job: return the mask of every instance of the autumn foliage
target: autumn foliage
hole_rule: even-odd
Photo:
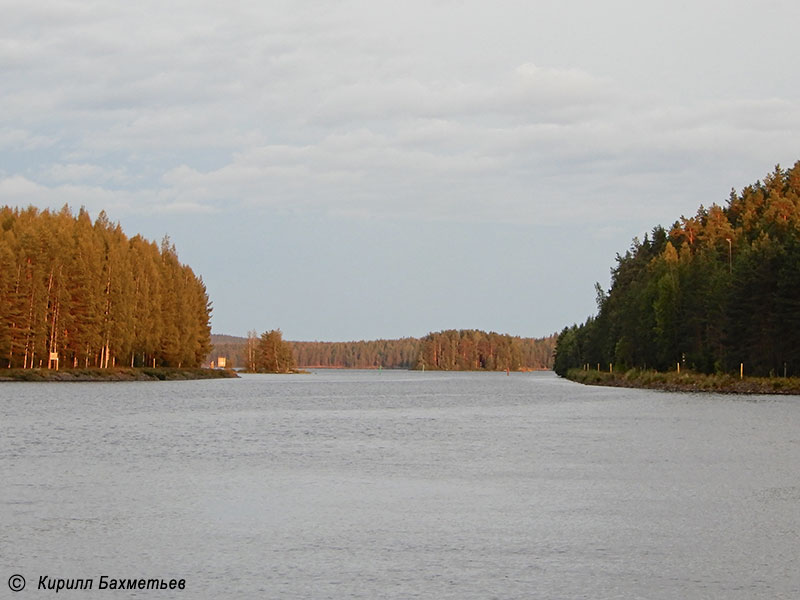
[[[0,207],[0,367],[25,368],[58,368],[129,366],[195,367],[200,365],[210,350],[210,304],[204,284],[189,267],[180,263],[173,245],[165,238],[160,246],[137,235],[130,239],[102,211],[94,223],[83,208],[74,216],[66,205],[61,211]]]

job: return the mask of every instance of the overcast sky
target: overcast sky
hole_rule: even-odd
[[[478,1],[203,1],[69,2],[0,0],[0,205],[87,208],[94,218],[102,208],[129,236],[172,237],[181,259],[203,277],[214,305],[213,331],[238,335],[280,327],[289,340],[331,340],[415,336],[446,328],[478,328],[527,336],[548,335],[595,312],[593,283],[607,287],[615,255],[657,224],[667,225],[762,178],[778,163],[788,167],[800,158],[800,79],[794,62],[800,53],[800,3],[785,1],[638,0]]]

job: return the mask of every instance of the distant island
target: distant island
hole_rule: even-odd
[[[428,334],[425,338],[339,342],[283,342],[279,331],[267,332],[260,337],[253,331],[247,338],[212,334],[211,339],[213,349],[208,358],[208,362],[218,364],[221,357],[226,366],[257,371],[285,372],[293,368],[386,369],[519,371],[532,370],[546,370],[552,368],[556,335],[540,338],[528,338],[475,330],[447,330]],[[276,360],[276,352],[271,348],[281,348],[283,359]],[[264,341],[269,334],[273,334],[271,343]],[[256,365],[256,358],[263,356],[260,366]]]
[[[300,373],[296,366],[291,344],[282,339],[282,332],[278,329],[264,332],[259,338],[254,330],[245,338],[241,364],[236,366],[240,367],[243,371],[251,373]],[[234,366],[234,360],[226,361],[228,367]],[[217,357],[218,364],[221,359]]]
[[[788,170],[778,167],[763,179],[737,193],[732,191],[726,206],[700,207],[695,216],[679,218],[668,230],[658,225],[643,240],[635,239],[630,249],[617,257],[609,292],[597,286],[598,313],[581,324],[564,328],[557,339],[554,367],[557,374],[586,382],[657,387],[686,384],[689,389],[713,388],[723,391],[746,391],[746,385],[737,382],[748,376],[785,379],[783,384],[761,384],[751,389],[800,390],[797,379],[793,384],[789,379],[800,374],[800,161]],[[654,372],[680,374],[683,381],[653,376]],[[606,372],[601,378],[588,373]],[[687,373],[698,374],[693,381]]]

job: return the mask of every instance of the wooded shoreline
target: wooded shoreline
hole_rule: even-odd
[[[94,224],[84,208],[74,216],[67,205],[57,212],[30,207],[23,209],[0,205],[0,370],[47,368],[52,370],[120,367],[199,368],[210,351],[210,323],[211,305],[204,282],[188,266],[179,262],[175,247],[165,235],[160,246],[137,235],[130,238],[101,211]]]
[[[0,371],[0,382],[114,382],[137,381],[176,381],[210,379],[239,378],[234,370],[195,368],[88,368],[86,369],[8,369]]]
[[[581,384],[644,389],[652,389],[666,391],[735,394],[800,395],[800,377],[740,377],[727,374],[715,374],[709,375],[693,372],[660,372],[634,369],[621,373],[617,373],[594,370],[571,369],[564,375],[567,379]]]
[[[697,383],[736,389],[750,385],[760,390],[784,389],[776,375],[800,377],[800,252],[800,160],[789,170],[777,167],[761,181],[744,188],[740,194],[732,190],[727,205],[700,206],[695,216],[681,216],[669,229],[657,225],[642,241],[635,237],[629,250],[617,256],[609,292],[596,285],[598,313],[579,325],[563,328],[557,342],[554,369],[560,375],[584,365],[617,365],[640,369],[656,369],[662,373],[683,370],[712,375],[728,372],[736,380],[743,365],[745,375],[765,379],[743,382],[704,380]]]

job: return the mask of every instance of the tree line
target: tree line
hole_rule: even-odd
[[[204,361],[210,350],[210,320],[211,306],[203,281],[186,265],[180,263],[174,245],[165,237],[160,246],[137,235],[130,239],[102,211],[94,222],[83,207],[75,216],[67,206],[56,212],[30,207],[23,209],[5,206],[0,209],[0,367],[28,368],[140,366],[197,367]]]
[[[429,334],[421,340],[415,367],[419,369],[446,370],[538,370],[551,368],[555,341],[555,336],[538,339],[526,338],[476,330],[448,330]]]
[[[392,340],[380,340],[337,342],[282,342],[290,347],[294,366],[309,368],[343,368],[362,369],[381,368],[447,370],[499,370],[544,369],[551,368],[556,335],[540,339],[516,337],[473,330],[450,330],[429,334],[422,339],[410,337]],[[208,360],[215,361],[225,356],[227,365],[248,370],[264,370],[250,368],[259,341],[252,331],[248,338],[217,335],[212,336],[213,350]]]
[[[342,368],[365,369],[381,367],[407,369],[412,368],[418,352],[419,341],[413,338],[404,338],[393,340],[350,341],[346,342],[292,342],[297,364],[307,367],[328,368]]]
[[[800,161],[787,171],[778,166],[762,180],[744,188],[739,194],[733,189],[725,206],[700,207],[695,216],[679,218],[668,230],[658,225],[642,240],[635,239],[626,254],[617,256],[608,293],[597,286],[598,313],[581,324],[566,328],[558,336],[554,369],[563,376],[569,368],[628,368],[676,370],[681,366],[705,373],[739,372],[742,367],[749,375],[800,375]]]
[[[290,347],[294,365],[306,368],[342,368],[349,369],[392,368],[411,369],[415,364],[420,340],[413,338],[404,338],[397,340],[386,340],[331,342],[314,341],[308,342],[283,342]],[[250,370],[253,342],[254,332],[250,332],[247,338],[213,334],[212,338],[213,350],[208,361],[214,361],[221,357],[226,358],[226,363],[234,367]]]

